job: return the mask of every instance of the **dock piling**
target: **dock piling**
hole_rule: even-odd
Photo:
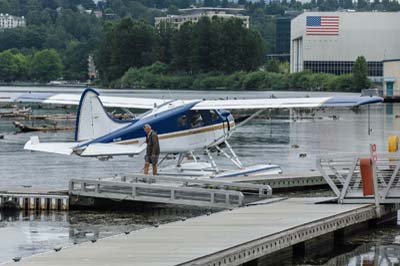
[[[6,193],[0,193],[0,208],[4,206],[7,202],[14,203],[16,207],[22,210],[60,210],[67,211],[69,208],[69,198],[67,195],[49,194],[31,194],[15,193],[10,192]]]

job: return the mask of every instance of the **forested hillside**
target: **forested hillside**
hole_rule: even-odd
[[[343,9],[394,11],[400,10],[399,2],[386,0],[369,3],[365,0],[313,0],[309,3],[302,4],[293,0],[266,4],[263,0],[257,2],[218,0],[205,0],[201,2],[194,0],[109,0],[101,1],[96,4],[91,0],[0,0],[0,13],[26,17],[26,27],[0,30],[0,82],[26,81],[45,82],[56,79],[83,81],[88,79],[88,55],[94,55],[96,66],[100,74],[98,83],[106,86],[155,87],[160,88],[164,86],[173,88],[192,87],[210,88],[214,86],[242,88],[257,88],[262,89],[272,85],[277,89],[286,89],[295,85],[299,88],[307,88],[306,83],[317,89],[324,88],[334,90],[342,90],[347,82],[335,83],[336,77],[305,74],[299,82],[291,82],[291,78],[284,76],[280,78],[268,73],[275,72],[285,76],[289,65],[267,60],[267,54],[274,52],[276,29],[276,18],[289,12],[307,10],[333,11]],[[198,24],[189,24],[182,26],[180,31],[165,24],[158,28],[154,28],[154,17],[180,14],[179,8],[189,8],[194,6],[223,7],[240,7],[246,9],[241,13],[250,16],[250,30],[244,28],[239,20],[202,19]],[[266,74],[251,72],[265,69]],[[349,80],[348,76],[340,80]]]

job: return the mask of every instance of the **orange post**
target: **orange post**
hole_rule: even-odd
[[[367,196],[374,195],[373,175],[372,162],[370,158],[364,158],[360,159],[360,169],[362,180],[363,188],[363,192],[364,196]]]

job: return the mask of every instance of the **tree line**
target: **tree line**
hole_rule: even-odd
[[[354,85],[354,79],[352,74],[338,76],[333,74],[315,73],[310,72],[288,73],[261,71],[253,71],[251,72],[239,71],[228,74],[217,73],[197,74],[192,75],[185,73],[171,73],[168,65],[158,62],[151,65],[140,68],[131,68],[124,74],[122,78],[111,83],[110,86],[116,88],[127,88],[144,89],[148,88],[157,89],[209,89],[232,90],[287,90],[310,91],[341,91],[350,92],[361,91]]]
[[[0,31],[0,52],[10,50],[15,54],[18,53],[26,57],[30,57],[31,55],[43,50],[53,50],[57,52],[63,66],[63,72],[58,78],[63,77],[69,80],[87,80],[87,66],[88,54],[95,49],[97,41],[102,37],[102,24],[98,18],[83,11],[85,9],[89,9],[97,7],[91,0],[0,0],[0,13],[6,13],[18,16],[24,16],[26,21],[26,27],[7,29]]]
[[[235,71],[249,71],[256,70],[263,62],[263,57],[265,53],[265,45],[258,32],[245,28],[241,20],[237,19],[229,19],[225,20],[217,17],[209,18],[204,16],[196,23],[186,23],[178,30],[170,24],[161,24],[157,29],[141,21],[135,21],[130,18],[124,18],[120,22],[105,25],[105,34],[95,55],[96,65],[102,78],[107,82],[121,78],[130,68],[139,68],[150,65],[158,61],[168,65],[171,72],[193,74],[213,72],[226,73],[231,73]]]
[[[87,80],[87,60],[89,54],[94,53],[103,80],[107,83],[113,80],[119,80],[130,69],[134,72],[158,62],[167,66],[169,75],[174,77],[203,77],[210,76],[210,79],[199,81],[195,84],[212,84],[215,76],[258,70],[265,61],[265,53],[273,51],[276,31],[275,15],[283,15],[286,10],[301,10],[305,8],[313,9],[330,10],[344,6],[346,0],[316,0],[304,4],[294,1],[272,2],[268,5],[263,1],[256,2],[241,0],[234,2],[222,0],[206,0],[202,1],[190,0],[109,0],[101,1],[96,4],[91,0],[0,0],[0,12],[26,17],[27,27],[0,31],[0,47],[2,71],[0,81],[30,80],[35,81],[46,81],[62,77],[68,80]],[[158,29],[154,28],[154,17],[180,13],[178,8],[188,8],[192,5],[200,6],[231,7],[246,6],[245,14],[250,16],[251,30],[246,30],[238,20],[224,21],[219,19],[203,20],[196,24],[183,25],[179,31],[168,25],[161,25]],[[56,77],[51,73],[40,77],[32,62],[34,57],[40,51],[53,53],[57,67],[61,61],[61,73]],[[384,0],[380,3],[386,11],[399,5],[391,1]],[[86,13],[86,9],[101,11],[103,18],[98,18],[92,13]],[[377,7],[378,1],[368,4],[368,8]],[[55,73],[59,73],[60,66],[55,68]],[[7,62],[13,62],[7,68]],[[127,16],[132,19],[121,19]],[[248,87],[240,85],[235,87]]]
[[[45,49],[26,55],[19,53],[14,53],[9,50],[0,52],[0,81],[6,82],[19,81],[27,81],[46,82],[50,80],[55,80],[61,76],[63,67],[60,56],[55,49]]]

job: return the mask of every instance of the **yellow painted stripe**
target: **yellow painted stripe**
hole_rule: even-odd
[[[214,126],[207,128],[200,128],[200,129],[183,132],[169,134],[167,135],[163,135],[158,138],[162,139],[167,139],[176,137],[180,137],[185,136],[197,134],[223,129],[224,126],[221,124],[219,125]],[[235,124],[234,122],[230,122],[230,127],[232,128]]]
[[[218,125],[206,128],[201,128],[183,132],[173,133],[162,135],[159,136],[159,139],[167,139],[172,138],[185,136],[203,133],[217,130],[222,129],[224,128],[223,124],[220,124]],[[127,141],[117,142],[117,144],[139,144],[139,140],[125,140]],[[235,122],[230,122],[230,126],[231,128],[235,126]]]
[[[128,141],[117,142],[117,144],[139,144],[139,141],[137,140],[126,140]]]

